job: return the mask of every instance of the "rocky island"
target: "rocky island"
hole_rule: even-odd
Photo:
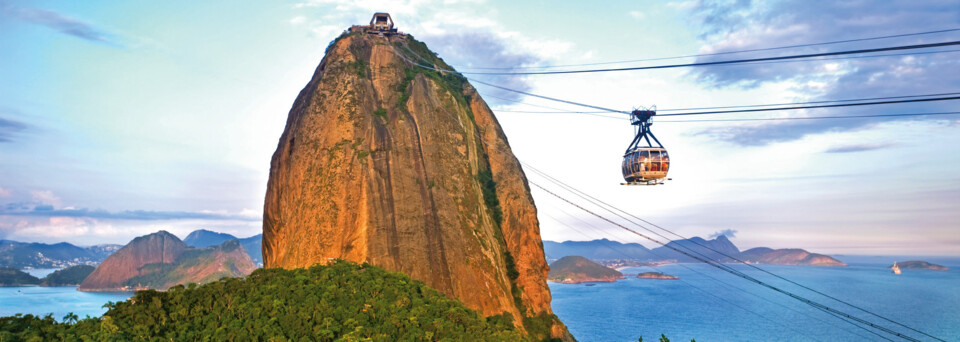
[[[911,261],[904,261],[894,263],[902,270],[926,270],[945,271],[950,269],[944,266],[930,263],[925,261],[913,260]]]
[[[593,282],[614,282],[618,279],[623,279],[624,275],[618,271],[608,268],[581,256],[566,256],[556,261],[550,265],[550,270],[548,280],[553,282],[569,284],[573,284]]]
[[[762,247],[758,247],[744,251],[740,255],[740,259],[752,263],[786,265],[825,266],[846,266],[846,264],[832,257],[822,254],[812,253],[802,249],[793,248],[787,249],[774,249]]]
[[[645,272],[637,275],[637,278],[644,279],[650,279],[671,280],[677,280],[680,278],[675,276],[666,274],[659,272]]]

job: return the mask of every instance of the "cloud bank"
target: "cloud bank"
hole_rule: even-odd
[[[769,3],[740,0],[721,2],[699,2],[689,10],[703,25],[701,36],[707,43],[701,47],[700,53],[712,53],[932,31],[956,27],[960,13],[960,7],[953,1],[818,2],[816,6],[801,0],[792,0]],[[751,89],[769,85],[780,85],[797,95],[795,101],[812,101],[942,93],[960,90],[960,60],[958,51],[917,55],[903,55],[874,58],[827,59],[807,62],[769,63],[705,67],[691,70],[689,76],[705,87]],[[833,131],[847,131],[867,127],[876,122],[898,120],[894,118],[875,119],[822,120],[754,125],[749,124],[705,130],[701,133],[743,145],[761,145],[799,139],[807,135]],[[698,57],[696,62],[835,51],[939,42],[960,39],[960,33],[950,32],[941,34],[924,35],[840,44],[727,55]],[[936,112],[956,109],[957,100],[916,104],[890,105],[783,112],[776,115],[806,116]],[[941,120],[937,118],[915,118],[910,120]]]
[[[17,7],[5,1],[0,1],[0,16],[6,17],[50,28],[61,33],[89,41],[99,43],[115,46],[123,46],[116,36],[89,23],[65,15],[52,10],[27,7]]]

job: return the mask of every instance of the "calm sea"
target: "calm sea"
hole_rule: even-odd
[[[599,283],[592,286],[549,283],[553,296],[552,308],[580,341],[635,341],[642,335],[646,341],[656,341],[662,332],[673,341],[773,341],[875,341],[881,338],[787,297],[730,275],[706,265],[685,264],[646,268],[629,268],[621,271],[625,273],[656,271],[679,276],[682,280],[658,280],[629,278],[613,283]],[[765,269],[949,341],[960,341],[960,259],[938,259],[937,262],[952,267],[948,272],[906,270],[899,277],[886,269],[887,263],[868,259],[840,258],[851,265],[841,268],[763,265]],[[76,291],[76,287],[0,287],[0,316],[18,313],[52,314],[59,320],[69,312],[84,316],[98,316],[106,311],[101,306],[110,301],[126,300],[133,293],[88,293]],[[814,300],[855,313],[842,305],[742,266],[735,267],[753,276]]]
[[[801,341],[878,341],[879,337],[783,295],[702,264],[663,265],[655,268],[626,268],[623,273],[657,271],[678,276],[682,280],[661,280],[629,278],[612,283],[598,283],[593,286],[549,283],[553,296],[552,308],[579,341],[635,341],[642,336],[645,341],[657,341],[662,332],[672,341]],[[960,259],[936,260],[952,268],[948,271],[907,271],[895,276],[887,267],[890,263],[858,263],[853,259],[841,258],[851,265],[846,267],[760,266],[771,272],[949,341],[960,341]],[[874,321],[878,320],[823,297],[758,272],[743,265],[733,265],[736,269],[786,290]],[[924,341],[931,339],[909,332]]]
[[[66,287],[45,287],[31,286],[29,287],[0,287],[0,316],[9,316],[18,313],[41,315],[52,313],[54,318],[60,320],[68,313],[73,312],[82,318],[86,316],[99,316],[107,311],[102,307],[105,303],[113,301],[122,301],[128,299],[133,292],[93,293],[76,291],[76,286]]]

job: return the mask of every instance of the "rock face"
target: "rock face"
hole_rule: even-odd
[[[745,261],[756,263],[787,265],[829,266],[846,266],[846,264],[829,256],[815,253],[811,253],[802,249],[772,249],[763,247],[759,247],[745,251],[741,254],[740,258]]]
[[[202,283],[218,280],[222,277],[235,277],[249,275],[256,267],[237,240],[230,240],[219,246],[201,249],[189,247],[177,237],[165,231],[161,231],[149,235],[138,237],[106,259],[79,285],[78,290],[85,291],[107,291],[153,289],[166,289],[177,284]]]
[[[950,268],[940,265],[934,264],[929,263],[925,261],[920,261],[914,260],[912,261],[905,261],[896,263],[900,269],[923,270],[928,270],[945,271]]]
[[[521,329],[537,326],[551,327],[549,332],[527,331],[533,335],[567,336],[566,328],[552,314],[545,262],[534,203],[524,175],[494,115],[472,86],[460,77],[417,68],[398,56],[399,52],[442,68],[451,68],[412,37],[368,35],[350,32],[333,41],[312,78],[295,101],[273,158],[265,201],[263,243],[264,267],[299,268],[338,259],[369,263],[394,271],[403,272],[459,300],[484,315],[511,314]]]
[[[618,279],[623,279],[624,275],[618,271],[606,267],[580,256],[566,256],[556,261],[550,265],[549,280],[554,282],[572,284],[591,282],[614,282]]]

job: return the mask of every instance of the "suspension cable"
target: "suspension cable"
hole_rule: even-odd
[[[920,340],[914,338],[903,334],[883,326],[878,325],[860,318],[808,299],[779,288],[736,270],[723,267],[719,264],[710,260],[705,259],[682,250],[676,247],[652,238],[628,227],[622,225],[573,202],[545,188],[534,182],[529,181],[530,184],[565,202],[598,218],[636,235],[663,246],[694,259],[712,266],[746,280],[757,284],[788,296],[813,307],[823,309],[894,336],[896,336],[912,342],[920,342]]]
[[[526,167],[553,183],[587,201],[602,208],[607,211],[639,227],[665,239],[670,239],[654,231],[613,211],[616,211],[645,223],[682,239],[688,240],[697,245],[761,272],[765,273],[802,288],[846,305],[884,320],[937,340],[946,342],[942,339],[895,321],[848,302],[783,277],[758,266],[748,263],[745,261],[712,248],[708,246],[689,239],[679,234],[643,219],[592,196],[563,182],[528,164],[520,162]],[[696,254],[703,255],[685,246],[681,246]]]
[[[803,59],[832,56],[873,53],[877,52],[909,50],[942,47],[960,45],[960,41],[946,41],[946,42],[906,45],[877,48],[850,50],[830,52],[756,58],[702,62],[646,66],[614,68],[589,69],[575,70],[541,71],[513,72],[457,72],[463,74],[482,75],[541,75],[587,73],[609,72],[643,70],[664,69],[690,67],[697,67],[772,61]],[[456,72],[452,70],[442,70],[449,72]]]
[[[745,109],[718,111],[710,111],[692,112],[676,113],[658,114],[658,116],[679,116],[715,114],[743,113],[750,112],[776,111],[806,109],[827,108],[859,106],[891,104],[925,102],[960,100],[960,96],[951,96],[947,97],[943,97],[916,99],[910,99],[867,102],[831,104],[819,105],[799,106],[764,108]]]
[[[697,54],[669,57],[662,57],[630,60],[576,64],[557,65],[518,67],[484,67],[464,68],[474,70],[508,70],[531,69],[542,69],[566,67],[602,65],[631,63],[636,62],[666,60],[679,59],[695,57],[702,57],[733,54],[752,52],[767,51],[794,48],[837,44],[855,42],[894,38],[923,35],[960,31],[960,27],[953,29],[948,29],[922,32],[863,38],[814,43],[799,44],[766,48],[761,48],[721,52],[701,54]]]

